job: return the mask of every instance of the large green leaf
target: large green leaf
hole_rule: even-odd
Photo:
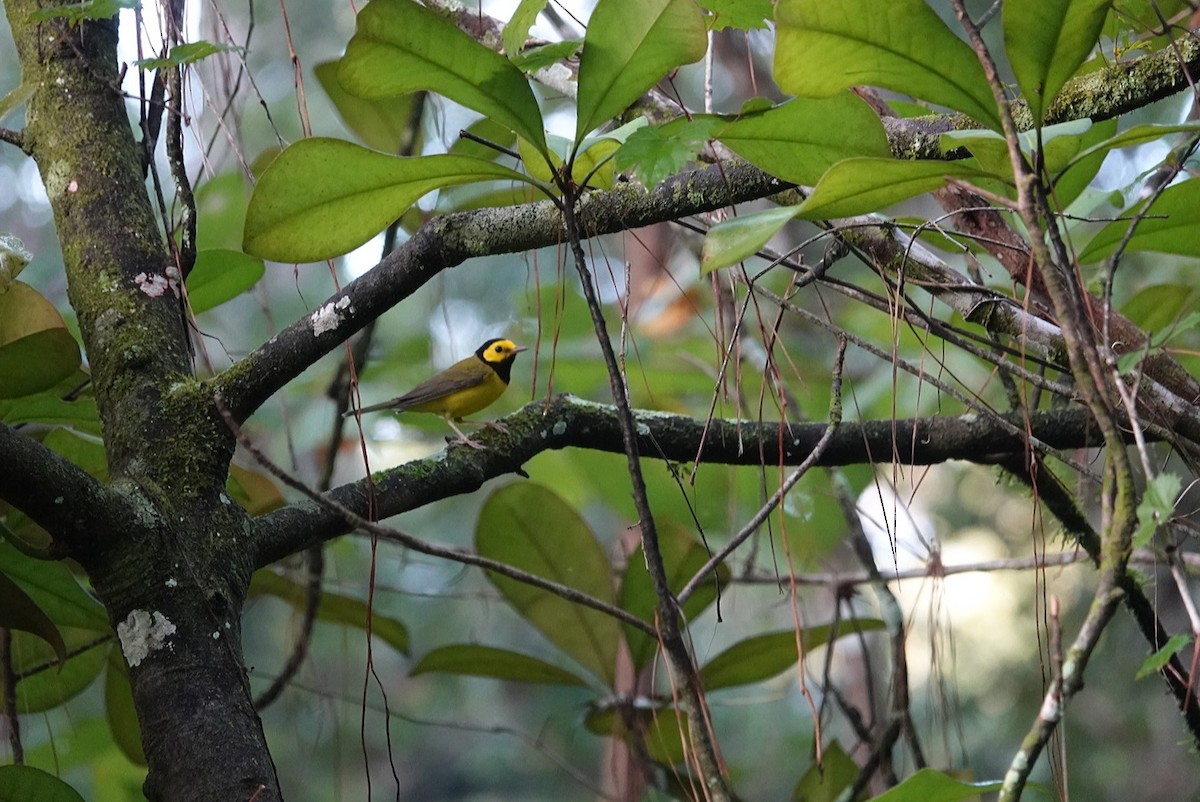
[[[0,540],[0,570],[11,579],[60,627],[71,627],[88,630],[94,633],[107,633],[111,631],[106,613],[101,605],[85,591],[65,564],[34,559],[21,553],[9,543]]]
[[[823,749],[822,761],[811,766],[798,783],[793,791],[792,798],[793,802],[835,802],[843,790],[850,786],[857,777],[860,770],[858,766],[836,740]]]
[[[1095,45],[1112,0],[1006,0],[1003,7],[1003,27],[1007,55],[1036,122],[1040,122],[1046,109],[1056,96],[1063,85],[1083,63]]]
[[[703,567],[710,557],[709,551],[699,542],[682,529],[670,526],[664,526],[659,528],[659,545],[670,589],[676,593]],[[629,558],[620,586],[618,598],[621,607],[646,621],[654,621],[658,600],[645,563],[644,553],[640,546]],[[717,597],[717,583],[725,588],[729,577],[728,567],[720,565],[714,575],[710,574],[689,598],[683,609],[684,624],[691,624]],[[626,626],[626,636],[635,670],[641,670],[654,658],[658,642],[640,630]]]
[[[845,217],[878,211],[905,200],[944,187],[949,176],[969,180],[986,180],[995,176],[963,163],[932,160],[904,160],[868,158],[850,158],[837,163],[822,177],[812,193],[799,208],[798,216],[807,219],[828,219]]]
[[[890,0],[884,4],[873,0],[780,0],[776,9],[775,77],[784,91],[806,97],[827,97],[856,84],[886,88],[958,110],[993,128],[1000,128],[994,98],[975,55],[965,42],[955,36],[923,0]]]
[[[1165,190],[1146,212],[1148,216],[1138,222],[1137,227],[1126,247],[1126,251],[1143,250],[1200,257],[1200,237],[1195,236],[1200,221],[1200,180],[1192,179],[1172,186]],[[1107,225],[1093,238],[1079,255],[1081,263],[1095,262],[1106,258],[1113,253],[1133,222],[1130,218],[1145,210],[1144,204],[1139,204],[1123,214],[1122,218]]]
[[[53,621],[21,587],[0,570],[0,627],[25,631],[37,636],[48,643],[54,650],[60,664],[66,659],[66,648],[61,635]]]
[[[54,776],[40,769],[23,765],[0,766],[0,802],[29,802],[33,800],[40,802],[84,802],[84,797],[68,784]]]
[[[424,195],[439,188],[498,179],[524,181],[528,179],[520,173],[490,161],[463,156],[442,155],[406,158],[386,155],[340,140],[314,137],[300,141],[285,149],[269,166],[255,187],[246,216],[243,247],[247,253],[282,262],[313,262],[339,256],[370,240]]]
[[[434,91],[497,121],[545,151],[542,115],[525,75],[506,58],[480,44],[445,19],[410,0],[372,0],[357,16],[356,30],[339,65],[338,78],[344,90],[367,100],[399,96],[422,90]]]
[[[1000,781],[971,783],[962,782],[938,771],[926,768],[918,771],[903,782],[871,800],[871,802],[952,802],[972,798],[978,798],[982,794],[998,790],[1002,785]]]
[[[318,620],[366,630],[369,615],[371,635],[389,644],[401,654],[407,654],[409,638],[407,628],[399,621],[370,611],[366,603],[355,598],[322,590],[317,612]],[[307,604],[307,588],[267,568],[255,573],[250,586],[250,595],[271,595],[287,602],[299,611]]]
[[[723,221],[710,229],[706,234],[701,255],[701,272],[706,273],[736,264],[752,256],[765,246],[787,223],[796,217],[800,210],[799,206],[773,208],[742,215]]]
[[[797,664],[799,655],[796,632],[789,629],[750,637],[731,646],[719,654],[700,669],[704,687],[709,691],[757,682],[770,678]],[[801,634],[801,645],[805,654],[811,650],[828,643],[832,634],[831,625],[819,625],[805,628]],[[860,632],[884,629],[884,623],[877,619],[861,619],[854,622],[843,622],[835,636],[842,637]]]
[[[521,0],[504,29],[502,35],[502,39],[506,56],[511,60],[515,59],[520,56],[528,36],[528,32],[546,5],[548,0]]]
[[[12,638],[13,667],[16,673],[26,675],[16,684],[16,710],[22,714],[34,713],[56,708],[84,691],[98,678],[104,667],[109,648],[108,640],[92,631],[62,627],[60,630],[70,658],[60,665],[52,649],[42,640],[21,631],[14,632]]]
[[[573,673],[538,658],[504,649],[480,645],[464,644],[454,644],[432,650],[412,668],[410,675],[435,672],[470,675],[525,682],[587,687],[588,682]]]
[[[864,101],[849,92],[840,92],[823,99],[797,98],[761,112],[742,115],[715,130],[714,136],[744,158],[769,173],[796,184],[813,185],[834,163],[849,157],[891,157],[887,136],[877,116]]]
[[[50,388],[75,371],[80,366],[80,350],[55,307],[34,288],[22,281],[13,281],[0,295],[0,378],[0,398],[17,398]]]
[[[197,252],[195,265],[186,280],[189,305],[195,314],[214,308],[246,291],[261,279],[265,271],[262,260],[234,250],[224,249],[208,249]]]
[[[576,143],[580,143],[587,134],[624,110],[675,67],[696,61],[704,55],[707,45],[706,29],[702,13],[694,0],[599,0],[589,21],[579,68]]]
[[[579,514],[548,488],[530,482],[501,487],[486,500],[480,513],[475,540],[477,553],[539,576],[579,590],[603,601],[614,603],[615,594],[610,566],[603,549]],[[621,635],[620,625],[611,617],[566,600],[550,592],[490,572],[486,574],[509,604],[555,645],[610,686],[614,683],[617,650]]]
[[[366,146],[382,152],[393,154],[398,153],[408,135],[416,94],[411,94],[370,99],[365,99],[349,93],[342,86],[337,77],[340,62],[330,61],[315,65],[314,72],[323,89],[330,98],[343,122]],[[419,147],[407,152],[421,152]]]

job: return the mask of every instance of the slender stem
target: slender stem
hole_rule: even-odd
[[[626,385],[612,345],[603,313],[580,241],[580,234],[575,208],[578,198],[574,186],[565,185],[562,207],[564,225],[571,251],[608,371],[610,387],[619,421],[635,507],[638,513],[644,558],[658,602],[656,615],[659,638],[674,676],[680,683],[694,755],[703,778],[708,797],[716,802],[724,802],[731,798],[708,720],[697,669],[688,651],[679,627],[679,604],[669,586],[640,462],[636,424],[630,404]]]

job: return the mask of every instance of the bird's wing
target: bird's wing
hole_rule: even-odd
[[[476,375],[462,375],[449,377],[444,375],[436,376],[422,383],[410,391],[390,402],[385,406],[401,410],[447,397],[453,393],[472,388],[481,384],[489,378],[489,372],[481,372]]]

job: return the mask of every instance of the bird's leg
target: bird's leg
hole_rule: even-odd
[[[479,421],[462,418],[458,418],[457,421],[461,423],[470,423],[484,427],[505,434],[509,433],[508,427],[504,424],[498,421]]]
[[[480,443],[468,437],[456,424],[448,415],[445,419],[448,424],[458,435],[460,438],[451,444],[459,444],[466,445],[477,450],[486,450],[486,447]]]

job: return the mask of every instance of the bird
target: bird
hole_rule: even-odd
[[[459,437],[456,443],[482,450],[484,446],[466,436],[456,424],[464,421],[464,417],[479,411],[493,403],[501,396],[509,384],[512,366],[517,355],[526,349],[505,338],[494,338],[486,341],[470,356],[457,362],[404,394],[385,402],[361,408],[358,414],[387,409],[397,412],[414,411],[433,413],[442,416]],[[492,423],[487,425],[504,429],[498,424]],[[353,415],[356,411],[352,410],[344,415]]]

